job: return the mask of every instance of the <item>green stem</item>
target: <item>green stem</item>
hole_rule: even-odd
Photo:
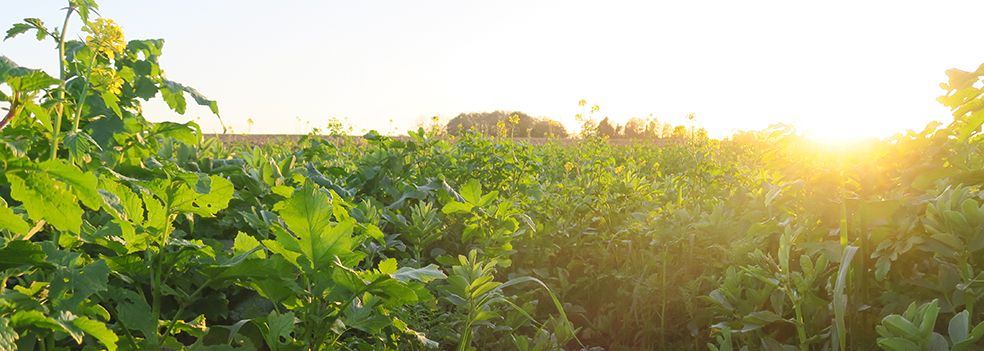
[[[151,268],[152,270],[152,279],[153,311],[154,320],[159,320],[160,316],[161,302],[162,298],[161,287],[163,283],[163,257],[169,235],[170,235],[173,216],[168,216],[159,246],[159,251],[154,260],[154,265],[156,265],[156,269]],[[170,213],[172,209],[169,204],[166,213]]]
[[[73,125],[71,133],[76,133],[78,129],[79,124],[83,108],[89,89],[90,85],[88,81],[89,77],[91,77],[92,68],[97,58],[95,54],[91,57],[86,73],[86,79],[87,81],[83,88],[78,104],[76,106],[76,111],[75,116],[73,120]]]
[[[661,254],[662,258],[662,272],[661,276],[662,294],[661,304],[660,325],[660,349],[665,350],[666,349],[666,318],[667,296],[667,283],[666,276],[667,278],[668,254],[666,250]]]
[[[57,158],[58,144],[58,136],[61,131],[61,126],[64,110],[64,103],[66,86],[65,85],[66,76],[65,45],[65,38],[70,17],[76,8],[76,6],[70,3],[63,24],[58,43],[59,47],[59,78],[60,76],[59,102],[55,119],[50,149],[50,159],[53,160]]]
[[[797,331],[800,343],[800,351],[809,351],[809,349],[807,341],[807,337],[802,310],[801,302],[795,302],[794,307],[796,318],[797,323],[796,324]]]
[[[162,337],[159,341],[158,346],[162,346],[162,344],[166,341],[167,335],[169,335],[175,326],[181,314],[191,303],[191,301],[194,301],[194,297],[198,295],[201,291],[213,282],[210,278],[203,284],[194,292],[188,296],[187,301],[180,306],[171,322]]]

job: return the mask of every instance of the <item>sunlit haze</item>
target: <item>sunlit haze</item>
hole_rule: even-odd
[[[948,109],[936,102],[947,68],[976,69],[984,60],[984,46],[979,44],[980,21],[960,14],[984,14],[984,2],[732,1],[298,1],[171,0],[167,1],[98,0],[101,15],[120,23],[128,39],[166,39],[161,65],[170,79],[193,87],[218,102],[224,121],[237,133],[305,133],[313,127],[324,128],[331,116],[348,122],[358,134],[364,129],[404,133],[420,118],[438,115],[447,120],[461,113],[499,110],[520,111],[561,121],[574,133],[579,99],[600,107],[594,119],[607,117],[622,125],[631,117],[654,118],[676,125],[687,123],[686,115],[695,112],[697,126],[706,127],[712,137],[723,138],[735,130],[762,129],[773,123],[794,123],[827,137],[889,136],[907,129],[922,130],[930,121],[952,122]],[[49,28],[62,25],[64,0],[0,0],[0,23],[5,29],[27,17],[40,17]],[[21,65],[56,72],[57,54],[51,41],[39,43],[29,34],[0,42],[0,53]],[[183,116],[170,112],[160,98],[145,104],[145,114],[150,120],[199,121],[205,131],[222,131],[218,122],[206,108],[194,106]],[[81,23],[76,16],[69,26],[77,38]]]

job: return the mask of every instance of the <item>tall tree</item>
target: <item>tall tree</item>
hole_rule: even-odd
[[[606,117],[598,124],[597,129],[598,136],[612,138],[616,136],[616,131],[614,126],[610,122],[608,117]]]

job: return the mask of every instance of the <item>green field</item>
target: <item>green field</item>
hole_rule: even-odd
[[[16,65],[12,58],[0,57],[0,100],[8,105],[0,140],[0,351],[17,350],[874,350],[982,350],[984,315],[976,304],[984,293],[984,100],[979,85],[984,72],[949,71],[940,102],[955,109],[950,125],[934,124],[895,137],[834,144],[817,142],[784,124],[715,141],[692,131],[669,139],[613,142],[599,137],[531,142],[471,132],[450,137],[420,130],[399,138],[378,135],[321,137],[315,134],[256,145],[206,138],[196,123],[149,122],[140,114],[140,102],[158,96],[181,113],[189,99],[217,111],[217,104],[192,89],[166,79],[157,64],[162,41],[116,42],[111,25],[89,17],[95,41],[73,41],[32,22],[15,25],[7,36],[34,35],[60,43],[63,66],[57,77]],[[77,1],[70,10],[87,15],[89,2]]]

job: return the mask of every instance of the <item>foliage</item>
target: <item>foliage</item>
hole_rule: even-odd
[[[533,136],[532,117],[499,111],[486,131],[457,131],[453,142],[421,128],[398,140],[370,132],[360,138],[339,136],[328,141],[315,135],[260,146],[227,144],[204,138],[195,123],[150,123],[141,116],[140,103],[159,95],[179,114],[186,108],[186,94],[218,114],[218,105],[191,88],[166,79],[158,64],[164,40],[126,40],[116,23],[96,16],[94,1],[69,0],[66,19],[80,17],[87,39],[77,41],[33,18],[13,26],[7,38],[27,33],[57,42],[62,66],[56,77],[0,57],[0,100],[9,103],[0,136],[0,350],[235,350],[422,350],[426,349],[613,350],[655,349],[770,350],[977,350],[984,330],[979,308],[984,278],[984,211],[980,81],[984,66],[973,73],[950,69],[940,102],[954,109],[954,121],[947,126],[937,123],[884,140],[865,140],[842,146],[822,145],[785,124],[712,141],[691,125],[671,128],[638,118],[621,128],[607,120],[595,125],[584,100],[579,121],[590,126],[575,144],[532,145],[493,136]],[[668,138],[614,147],[603,136],[630,135]],[[342,135],[339,120],[328,127]]]
[[[456,136],[460,136],[470,131],[474,131],[488,135],[495,135],[501,129],[506,130],[501,136],[526,138],[533,137],[556,137],[563,138],[568,136],[568,132],[560,123],[544,117],[532,117],[522,112],[494,111],[492,112],[482,112],[462,113],[447,122],[446,129],[449,134]]]

